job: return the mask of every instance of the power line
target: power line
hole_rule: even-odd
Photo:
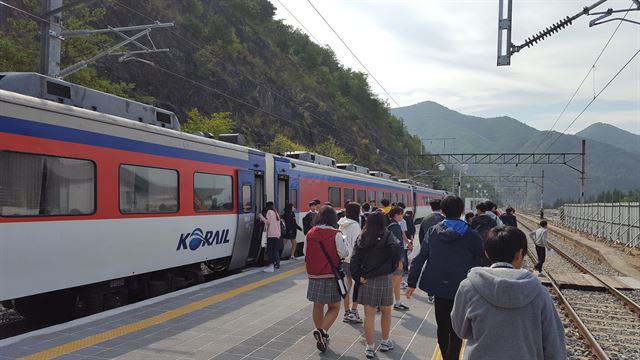
[[[217,57],[214,59],[219,62],[227,65],[236,72],[248,79],[257,85],[263,86],[277,96],[286,102],[294,106],[304,113],[307,113],[311,116],[329,125],[337,131],[344,131],[342,129],[328,120],[304,108],[286,96],[275,90],[263,82],[255,79],[251,76],[232,65]],[[182,35],[174,30],[168,29],[168,31],[186,43],[198,50],[205,50],[205,46]],[[150,16],[128,6],[117,0],[111,0],[117,5],[125,9],[135,13],[149,20],[154,21]],[[334,140],[350,148],[356,149],[348,143],[334,138]],[[380,143],[382,143],[381,139],[374,133],[370,134]],[[391,154],[380,149],[379,152],[391,157]]]
[[[51,24],[50,21],[45,19],[30,12],[17,7],[7,3],[3,1],[0,1],[0,5],[2,5],[11,9],[15,10],[32,18],[39,20],[39,21]]]
[[[545,135],[541,141],[534,150],[534,152],[543,144],[547,136],[552,136],[552,132],[567,109],[572,102],[579,91],[591,73],[591,72],[595,70],[595,67],[598,62],[607,48],[628,14],[627,12],[614,30],[597,57],[574,92],[556,119],[552,127],[548,131],[549,133]],[[633,1],[629,9],[631,9],[634,5]]]
[[[321,43],[306,27],[287,7],[279,0],[276,1],[293,17],[306,32],[308,34],[315,40],[317,44],[321,44]]]
[[[372,78],[382,89],[393,102],[399,107],[401,106],[390,94],[383,86],[368,69],[358,57],[334,29],[329,23],[326,19],[313,4],[311,0],[307,0],[307,1],[315,11],[322,19],[325,23],[332,31],[341,42],[348,50],[352,55],[359,63]]]
[[[589,107],[604,91],[617,77],[633,60],[640,52],[640,49],[634,53],[634,54],[618,71],[606,84],[589,102],[584,108],[573,120],[565,129],[562,133],[559,134],[556,138],[549,146],[545,151],[547,151],[557,142],[559,138],[563,136],[568,130],[580,117]]]

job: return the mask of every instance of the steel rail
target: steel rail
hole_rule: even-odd
[[[608,356],[595,338],[566,298],[562,293],[558,284],[554,277],[547,270],[543,270],[543,272],[550,281],[553,290],[557,295],[560,301],[561,305],[567,313],[572,322],[591,348],[591,352],[600,360],[610,360],[609,356]],[[527,249],[527,255],[534,264],[537,261],[530,249]],[[521,224],[529,230],[533,230],[532,228],[526,225],[521,222]]]
[[[601,283],[602,283],[607,290],[621,301],[632,311],[636,313],[640,318],[640,305],[635,302],[629,298],[617,289],[606,282],[602,278],[591,271],[583,265],[565,253],[556,246],[550,243],[549,242],[550,247],[565,259],[571,263],[579,269],[585,273],[593,277]],[[552,232],[555,235],[565,239],[571,241],[570,237],[566,235],[561,233],[556,230],[548,228],[548,231]],[[530,221],[533,221],[526,216],[523,216]]]

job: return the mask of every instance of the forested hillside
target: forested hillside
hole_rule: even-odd
[[[176,23],[174,28],[153,30],[151,37],[158,48],[167,47],[171,52],[138,56],[153,63],[131,60],[119,63],[116,56],[105,57],[88,68],[70,76],[66,80],[149,103],[174,111],[185,123],[189,113],[197,120],[222,119],[224,125],[231,124],[234,131],[244,134],[251,145],[267,150],[283,151],[293,147],[315,149],[336,157],[341,161],[349,161],[402,175],[406,148],[411,155],[420,153],[420,140],[408,133],[402,122],[390,114],[388,105],[377,97],[370,88],[365,74],[342,66],[331,49],[317,45],[301,32],[274,19],[274,7],[268,0],[235,0],[215,1],[193,0],[103,0],[88,1],[65,12],[62,17],[64,29],[99,28],[148,24],[156,21]],[[33,19],[14,11],[4,9],[0,14],[0,71],[38,71],[39,27]],[[63,42],[63,67],[89,57],[120,40],[114,36],[101,35],[92,37],[70,38]],[[40,13],[39,0],[8,1],[9,3],[36,14]],[[410,169],[424,169],[428,166],[419,157],[410,157]]]

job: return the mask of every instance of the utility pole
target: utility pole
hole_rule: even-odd
[[[407,148],[405,148],[405,159],[404,164],[405,174],[405,178],[408,178],[409,176],[408,166],[409,158],[409,149]]]
[[[542,169],[542,173],[541,188],[540,208],[541,209],[545,208],[544,207],[544,169]]]
[[[54,11],[63,7],[63,0],[42,0],[42,13],[49,22],[42,22],[40,40],[41,45],[40,56],[40,73],[54,77],[58,75],[60,68],[62,37],[61,11]]]
[[[40,72],[45,75],[58,78],[63,78],[82,69],[101,58],[108,55],[121,55],[118,61],[122,62],[133,58],[133,55],[161,52],[168,52],[170,49],[157,49],[149,35],[152,29],[175,26],[173,23],[161,23],[157,21],[152,24],[114,28],[110,26],[106,29],[77,30],[63,31],[62,26],[62,12],[68,9],[87,2],[82,0],[72,0],[63,6],[63,0],[42,0],[43,19],[47,21],[42,21],[41,26]],[[100,52],[89,59],[80,61],[62,70],[60,69],[62,40],[66,37],[85,36],[105,33],[114,33],[124,40],[111,47]],[[134,44],[139,50],[130,50],[125,48],[123,52],[115,52],[128,44]],[[147,36],[150,46],[144,45],[136,39]],[[139,31],[136,35],[130,36],[124,33],[131,31]]]
[[[582,147],[581,154],[582,161],[581,162],[581,176],[580,197],[580,204],[584,204],[585,201],[584,196],[585,183],[586,175],[585,165],[586,147],[586,140],[583,139],[581,143]]]

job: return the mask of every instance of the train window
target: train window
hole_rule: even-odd
[[[294,208],[294,209],[298,209],[298,190],[296,189],[292,189],[291,192],[291,202]]]
[[[344,190],[344,201],[347,202],[347,201],[351,202],[355,201],[355,194],[354,189],[350,189],[346,188]]]
[[[377,205],[376,200],[376,193],[377,192],[369,190],[371,191],[368,191],[368,198],[369,202],[373,201],[375,205],[376,203]]]
[[[408,206],[407,198],[407,194],[403,194],[405,193],[401,194],[401,198],[402,198],[401,202],[407,206]]]
[[[49,216],[72,215],[89,215],[95,213],[95,198],[96,186],[95,174],[96,166],[92,161],[86,160],[31,154],[2,151],[0,157],[0,216]]]
[[[378,203],[382,204],[381,203],[381,201],[384,199],[390,200],[389,199],[388,197],[385,197],[385,193],[381,192],[378,192]]]
[[[211,211],[229,211],[233,210],[233,192],[232,177],[227,175],[223,175],[203,173],[194,173],[194,210],[198,212]],[[251,202],[250,190],[249,186],[249,195],[243,200]]]
[[[357,190],[357,193],[356,200],[359,204],[363,204],[366,203],[366,191],[364,190]]]
[[[328,200],[331,204],[332,206],[337,207],[341,206],[341,189],[336,187],[329,187],[328,192]]]
[[[244,213],[251,213],[252,209],[252,200],[251,202],[252,189],[251,185],[243,185],[242,188],[242,197],[243,205],[242,203]]]
[[[123,213],[174,213],[178,211],[178,172],[174,170],[131,165],[121,165],[119,177],[120,179],[119,191],[120,203],[120,211]]]

